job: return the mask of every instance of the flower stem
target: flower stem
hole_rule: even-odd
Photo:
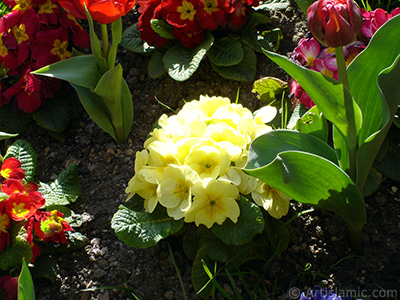
[[[346,68],[345,59],[343,50],[343,46],[340,46],[335,48],[336,59],[337,63],[339,77],[339,81],[347,88],[349,89],[349,85]]]
[[[108,35],[107,24],[101,24],[101,32],[103,48],[103,56],[106,60],[106,61],[108,60],[109,44]]]

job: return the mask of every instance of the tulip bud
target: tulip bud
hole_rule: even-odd
[[[323,44],[329,47],[338,47],[347,45],[354,41],[356,37],[360,32],[363,22],[361,11],[356,3],[351,0],[318,0],[310,6],[307,13],[309,29],[316,39],[317,39]]]

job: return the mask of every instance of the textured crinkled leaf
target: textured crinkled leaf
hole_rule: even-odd
[[[271,21],[271,19],[267,16],[265,14],[259,13],[252,13],[247,15],[247,19],[244,25],[241,30],[242,32],[243,30],[243,34],[248,33],[249,30],[256,28],[259,24],[263,24],[270,23]],[[242,34],[240,31],[239,34]]]
[[[122,205],[121,205],[118,210],[114,215],[111,222],[111,226],[116,233],[119,239],[131,247],[147,248],[157,244],[162,239],[170,235],[175,233],[181,229],[183,225],[183,219],[179,220],[175,220],[167,215],[163,209],[158,208],[152,213],[134,211]]]
[[[199,66],[201,61],[204,57],[209,49],[213,45],[214,39],[211,33],[207,32],[204,37],[202,42],[195,48],[191,49],[183,47],[180,43],[173,46],[167,51],[163,57],[163,61],[164,65],[167,70],[169,75],[176,81],[184,81],[188,79],[195,72]]]
[[[213,225],[212,230],[213,234],[227,244],[240,245],[250,242],[254,238],[256,234],[262,233],[264,226],[264,222],[263,215],[261,211],[260,207],[249,201],[243,196],[238,202],[240,209],[240,215],[237,222],[233,223],[229,218],[221,225]]]
[[[306,14],[307,16],[307,11],[309,7],[314,1],[315,0],[295,0],[295,1],[305,16]]]
[[[273,11],[286,10],[290,5],[290,1],[286,0],[269,0],[265,1],[260,1],[260,5],[253,8],[257,11],[259,10],[266,11]]]
[[[244,56],[242,61],[238,64],[233,66],[224,67],[211,64],[214,70],[221,76],[228,79],[242,81],[246,81],[250,82],[254,80],[256,72],[256,55],[253,50],[245,46],[243,48],[244,52]]]
[[[35,176],[37,158],[36,154],[33,148],[30,143],[24,140],[17,140],[8,148],[4,160],[10,157],[14,157],[21,161],[22,165],[21,167],[25,170],[25,179],[29,182],[34,180],[34,174]]]
[[[22,260],[22,268],[19,276],[18,277],[18,300],[35,300],[35,290],[34,285],[30,271],[25,260]]]
[[[284,81],[278,78],[272,77],[264,77],[254,82],[252,92],[254,93],[258,93],[257,98],[268,103],[269,103],[274,100],[277,100],[282,94],[284,90],[288,88],[287,82]]]
[[[2,105],[0,108],[0,130],[4,132],[13,133],[21,133],[26,130],[31,120],[31,116],[18,109],[14,110],[12,105]]]
[[[11,238],[11,246],[7,247],[0,252],[0,269],[4,270],[8,270],[15,267],[19,267],[23,258],[29,262],[32,258],[32,251],[30,245],[24,236],[17,235],[16,237]]]
[[[154,51],[151,56],[151,58],[148,65],[148,72],[150,77],[153,78],[157,78],[161,76],[165,73],[166,73],[166,70],[163,63],[163,54],[157,51]]]
[[[208,53],[208,57],[212,63],[218,66],[230,66],[238,64],[241,62],[244,56],[244,52],[240,42],[230,37],[224,37],[224,38],[216,40],[213,45],[210,49]]]
[[[79,249],[87,245],[89,241],[89,240],[86,236],[79,232],[68,232],[68,244],[64,245],[63,244],[62,250],[69,251],[74,251]]]
[[[146,42],[140,38],[140,32],[137,27],[137,22],[129,27],[124,31],[122,35],[121,46],[130,51],[138,53],[147,53],[152,51],[156,48],[152,46],[151,46]]]
[[[60,132],[64,131],[70,120],[72,116],[73,112],[73,104],[71,100],[71,95],[59,92],[53,97],[48,99],[46,103],[39,108],[39,109],[32,113],[32,117],[40,127],[56,132]]]
[[[58,178],[54,181],[48,184],[47,183],[39,182],[39,191],[43,196],[47,200],[43,208],[46,208],[53,205],[67,205],[73,202],[75,202],[81,193],[81,185],[79,181],[78,174],[78,170],[76,164],[71,164],[67,169],[61,172]]]
[[[167,21],[163,19],[152,19],[150,22],[153,30],[162,37],[168,39],[174,39],[173,33],[172,30],[173,27]]]

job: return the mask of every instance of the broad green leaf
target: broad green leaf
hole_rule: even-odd
[[[126,141],[133,122],[133,108],[132,99],[129,88],[123,78],[123,73],[122,66],[119,64],[113,68],[109,70],[102,76],[93,92],[99,96],[104,102],[107,108],[108,112],[110,112],[111,122],[115,132],[117,142],[122,143]]]
[[[153,213],[133,211],[126,207],[121,205],[118,210],[114,215],[111,222],[111,226],[116,233],[119,239],[131,247],[147,248],[157,244],[161,239],[165,238],[169,235],[175,233],[181,229],[183,225],[183,220],[179,220],[177,221],[172,218],[167,216],[164,210],[160,209],[156,209]]]
[[[73,105],[70,94],[65,94],[65,90],[63,93],[58,93],[53,97],[48,99],[45,104],[40,107],[39,109],[32,113],[32,117],[40,127],[56,132],[63,132],[68,124],[72,116],[73,112]]]
[[[295,0],[295,1],[305,16],[307,15],[307,11],[309,7],[314,1],[315,0]]]
[[[374,164],[374,168],[375,168],[385,176],[390,178],[395,181],[400,182],[400,131],[398,127],[392,126],[390,132],[389,130],[388,136],[380,150],[378,155],[383,157],[377,158]],[[383,154],[380,153],[385,150]]]
[[[23,258],[22,260],[22,268],[20,274],[18,278],[18,300],[35,300],[35,290],[31,274],[25,260]]]
[[[375,193],[378,189],[383,180],[383,175],[376,170],[377,169],[371,168],[366,180],[366,184],[364,186],[364,190],[363,188],[362,194],[364,198],[370,196]]]
[[[46,208],[55,205],[67,205],[71,203],[75,202],[81,193],[81,187],[78,176],[78,170],[76,164],[71,164],[66,170],[62,171],[57,179],[49,184],[41,182],[39,182],[39,191],[43,196],[47,200],[43,208]]]
[[[166,70],[163,63],[163,54],[157,51],[154,51],[151,56],[151,58],[148,65],[148,72],[150,77],[153,78],[157,78],[161,76],[165,73],[166,73]]]
[[[296,128],[299,132],[306,133],[313,135],[317,137],[326,143],[327,143],[328,139],[329,130],[327,122],[323,114],[319,110],[317,106],[314,106],[302,116],[302,118],[297,121]]]
[[[7,150],[6,154],[3,159],[6,159],[10,157],[14,157],[21,161],[21,166],[23,170],[24,168],[25,174],[25,178],[27,182],[33,181],[35,174],[36,170],[37,156],[33,148],[30,143],[24,140],[16,140]]]
[[[262,13],[257,13],[252,13],[247,15],[247,19],[244,25],[241,30],[248,33],[249,30],[256,28],[259,24],[263,24],[270,23],[271,21],[269,17]],[[240,31],[239,34],[241,34]]]
[[[263,51],[267,56],[281,67],[301,85],[327,119],[333,123],[335,127],[342,135],[336,137],[336,139],[342,138],[345,139],[346,147],[338,148],[338,152],[349,151],[348,156],[339,155],[341,168],[350,174],[355,181],[356,179],[356,163],[355,159],[358,143],[358,133],[361,127],[362,121],[362,114],[360,109],[347,88],[334,79],[312,70],[302,67],[291,61],[286,57],[267,51]],[[347,160],[341,159],[343,158],[350,158]]]
[[[201,235],[200,233],[201,229],[196,226],[192,226],[187,230],[186,230],[182,239],[182,247],[186,255],[190,260],[194,260],[200,247],[201,241]]]
[[[285,130],[273,130],[262,135],[255,139],[251,145],[248,156],[248,161],[246,169],[251,169],[260,168],[272,162],[281,152],[290,151],[296,151],[307,152],[321,157],[328,160],[337,165],[338,163],[336,153],[330,146],[318,138],[312,135],[292,130]]]
[[[112,69],[115,65],[118,47],[121,42],[122,38],[122,27],[123,27],[121,18],[118,18],[116,21],[112,22],[111,27],[112,31],[112,44],[109,50],[107,61],[107,66],[108,70]]]
[[[18,136],[18,133],[14,134],[12,134],[4,132],[0,132],[0,140],[2,140],[15,137]]]
[[[173,46],[167,51],[163,57],[163,61],[164,65],[167,70],[169,75],[176,81],[184,81],[188,79],[197,69],[202,59],[203,59],[207,52],[214,43],[214,39],[211,33],[207,32],[204,37],[203,41],[194,49],[185,48],[179,43]]]
[[[111,122],[111,118],[110,113],[107,108],[102,98],[97,95],[87,88],[79,86],[80,85],[71,84],[76,91],[82,104],[86,111],[92,119],[98,126],[116,140],[116,134],[113,126]]]
[[[255,81],[254,83],[252,92],[254,93],[258,93],[257,98],[268,103],[269,103],[280,98],[280,97],[284,91],[288,86],[287,82],[284,81],[274,77],[265,77]]]
[[[150,22],[153,30],[162,37],[168,39],[174,39],[173,33],[172,30],[173,27],[165,20],[163,19],[152,19]]]
[[[254,80],[256,72],[256,59],[257,61],[256,55],[252,49],[246,46],[243,47],[244,52],[244,56],[242,60],[239,64],[232,66],[224,67],[211,64],[213,69],[221,76],[227,79],[242,81],[246,81],[250,82]]]
[[[360,145],[372,135],[382,128],[382,119],[387,117],[382,116],[382,104],[380,100],[380,93],[379,88],[376,84],[378,77],[381,71],[391,66],[400,52],[400,21],[400,16],[396,16],[387,21],[383,26],[379,28],[370,41],[366,49],[361,52],[352,62],[348,67],[348,74],[350,91],[361,110],[365,120],[359,134],[359,141]],[[399,85],[396,85],[392,88],[394,89]]]
[[[89,89],[94,89],[96,86],[101,76],[101,74],[96,60],[93,55],[80,55],[64,60],[55,63],[34,71],[30,73],[45,76],[55,78],[67,81],[72,84]]]
[[[314,154],[298,151],[288,150],[283,150],[267,162],[262,152],[259,155],[249,154],[249,159],[244,171],[249,174],[258,178],[273,187],[283,192],[297,201],[317,208],[329,210],[335,212],[342,217],[347,225],[352,241],[353,250],[357,252],[361,251],[361,234],[366,218],[366,211],[363,198],[356,186],[349,176],[344,172],[334,163],[320,156]],[[269,142],[268,135],[262,135],[260,141],[255,140],[254,142],[268,144]],[[251,145],[250,153],[254,152]]]
[[[31,115],[24,113],[21,109],[15,110],[12,104],[8,104],[0,106],[0,131],[7,132],[11,134],[15,134],[24,132],[27,128],[31,120]]]
[[[138,53],[147,53],[152,51],[156,48],[155,47],[148,44],[143,40],[140,37],[140,32],[137,27],[137,22],[129,27],[124,31],[122,35],[121,46],[130,51]]]
[[[230,219],[225,220],[225,222],[221,225],[214,225],[211,230],[213,234],[227,244],[238,245],[242,245],[247,243],[251,241],[257,234],[261,234],[264,229],[264,222],[263,215],[261,211],[260,207],[251,202],[244,197],[242,197],[238,202],[240,209],[240,215],[237,222],[233,223]]]
[[[208,53],[208,57],[210,60],[210,62],[218,66],[230,66],[238,64],[241,62],[244,56],[244,52],[240,42],[230,37],[224,37],[224,38],[216,40],[213,45],[210,49]]]
[[[264,11],[269,11],[286,10],[290,5],[290,1],[286,0],[266,0],[268,1],[264,1],[258,6],[253,8],[257,11],[261,10]]]

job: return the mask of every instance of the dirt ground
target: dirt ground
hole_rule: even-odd
[[[207,62],[202,62],[198,71],[187,82],[177,82],[165,75],[158,79],[151,79],[146,72],[149,58],[120,49],[119,59],[124,67],[126,79],[133,95],[134,107],[134,122],[128,143],[120,145],[93,123],[76,99],[79,110],[79,116],[72,120],[65,132],[64,142],[60,142],[49,136],[45,131],[34,124],[20,137],[30,142],[38,155],[37,180],[46,182],[55,179],[59,173],[72,163],[77,163],[83,195],[71,207],[75,212],[83,215],[83,226],[78,230],[89,238],[89,245],[77,251],[55,255],[60,267],[60,273],[55,283],[44,280],[36,282],[37,300],[96,299],[136,299],[129,291],[121,290],[122,287],[131,287],[141,300],[183,299],[182,290],[168,251],[170,245],[183,279],[188,299],[199,299],[193,289],[190,279],[191,261],[184,255],[179,237],[171,237],[148,249],[133,249],[119,241],[110,226],[111,218],[126,197],[124,191],[130,178],[134,175],[134,155],[142,146],[155,121],[164,113],[171,114],[169,110],[158,103],[156,98],[173,109],[179,109],[185,101],[198,99],[199,95],[224,96],[234,100],[239,89],[239,102],[252,111],[263,105],[252,91],[252,84],[226,80],[217,75]],[[368,218],[364,233],[364,256],[353,256],[349,250],[345,226],[340,217],[328,212],[315,211],[296,220],[290,227],[291,237],[289,248],[273,261],[263,277],[271,292],[275,289],[275,298],[289,299],[289,292],[296,288],[303,290],[318,284],[335,288],[355,290],[373,296],[369,299],[388,299],[381,290],[396,291],[392,296],[400,297],[400,254],[400,203],[399,184],[386,179],[377,193],[366,199]],[[273,13],[271,28],[280,27],[285,35],[279,51],[283,54],[292,51],[306,30],[304,16],[292,5],[287,10]],[[278,76],[285,79],[281,70],[270,63],[266,57],[258,55],[257,79],[266,76]],[[133,23],[138,15],[132,14],[124,23],[124,28]],[[111,287],[115,288],[92,291],[81,291],[85,288]],[[71,98],[75,96],[71,90]]]

